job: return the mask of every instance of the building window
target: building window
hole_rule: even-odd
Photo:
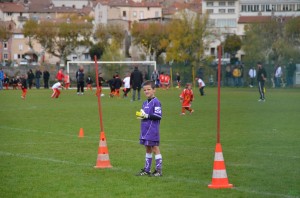
[[[7,13],[8,16],[12,16],[12,13],[10,12]]]
[[[230,14],[235,13],[235,9],[228,9],[228,13],[232,13]]]
[[[219,6],[226,6],[226,2],[219,2]]]
[[[297,9],[295,10],[300,11],[300,4],[297,4]]]
[[[261,5],[261,11],[264,11],[262,12],[266,11],[265,7],[266,9],[266,5]]]
[[[21,52],[23,49],[23,45],[21,44],[20,43],[18,47]]]
[[[213,2],[207,2],[207,7],[212,7],[213,6]]]
[[[160,17],[159,11],[156,11],[155,13],[155,17]]]
[[[295,4],[290,4],[290,11],[295,11]]]
[[[16,39],[23,39],[24,37],[24,35],[22,34],[15,34],[14,37]]]
[[[135,11],[133,11],[133,17],[136,18],[137,16],[137,12]]]
[[[123,17],[126,17],[126,11],[123,11]]]
[[[5,42],[3,44],[4,49],[7,49],[8,48],[8,44],[9,43]]]
[[[207,13],[212,14],[214,13],[214,10],[212,9],[207,9]]]
[[[142,11],[140,11],[140,18],[138,19],[144,19],[144,12]]]
[[[236,4],[232,1],[229,1],[228,4],[228,6],[234,6]]]
[[[4,53],[3,56],[3,58],[7,60],[8,58],[8,54]]]
[[[219,9],[219,13],[226,13],[226,10],[224,9]]]
[[[246,5],[242,5],[241,10],[241,12],[246,12],[247,10],[247,6]]]

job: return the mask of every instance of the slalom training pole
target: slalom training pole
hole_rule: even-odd
[[[214,164],[211,184],[208,185],[209,188],[217,189],[226,188],[231,188],[234,186],[231,184],[229,184],[226,171],[225,164],[223,156],[222,147],[220,141],[220,101],[221,103],[220,97],[221,77],[221,56],[222,48],[221,43],[218,48],[218,89],[217,110],[217,141],[215,149]]]
[[[97,90],[96,94],[98,99],[98,108],[100,123],[100,131],[101,129],[100,135],[100,139],[99,143],[97,160],[96,165],[94,168],[111,168],[111,166],[108,151],[106,140],[103,123],[102,118],[101,96],[102,89],[99,85],[99,80],[98,63],[96,55],[95,57],[94,55],[95,65],[96,80],[97,86]]]

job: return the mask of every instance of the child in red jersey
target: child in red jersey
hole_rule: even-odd
[[[195,110],[191,109],[191,102],[193,101],[194,97],[192,89],[192,85],[189,83],[187,83],[185,87],[185,88],[180,95],[180,101],[182,104],[182,108],[181,115],[185,115],[185,110],[187,110],[191,113],[195,112],[193,111]]]
[[[21,98],[25,100],[27,92],[27,79],[26,75],[22,75],[21,79],[20,80],[19,86],[20,86],[22,90],[22,94]]]

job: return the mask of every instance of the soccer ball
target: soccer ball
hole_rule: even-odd
[[[102,93],[101,96],[102,97],[104,97],[106,95]]]

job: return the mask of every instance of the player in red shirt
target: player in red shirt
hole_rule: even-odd
[[[159,74],[160,87],[163,88],[165,87],[165,76],[163,72],[161,72],[160,76]]]
[[[56,75],[56,79],[59,81],[63,81],[64,79],[63,69],[59,69],[58,73]]]
[[[191,113],[195,112],[193,111],[195,110],[191,109],[191,102],[193,101],[194,97],[192,89],[192,85],[189,83],[187,83],[185,87],[185,88],[180,95],[180,101],[182,104],[182,108],[181,115],[185,115],[185,110],[187,110]]]

